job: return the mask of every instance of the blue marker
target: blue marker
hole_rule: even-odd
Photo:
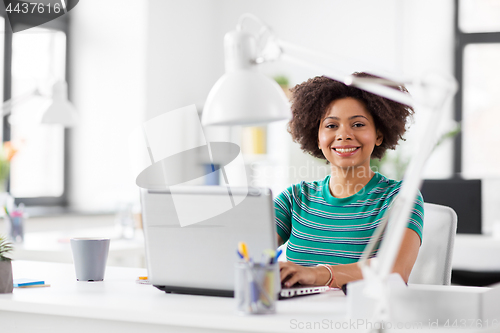
[[[244,259],[244,256],[237,250],[236,252],[238,255],[240,259]]]
[[[279,258],[283,251],[281,250],[283,249],[279,249],[277,252],[273,262],[277,262]]]

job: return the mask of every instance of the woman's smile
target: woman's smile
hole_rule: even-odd
[[[356,153],[358,152],[360,147],[348,145],[344,145],[346,146],[340,146],[332,147],[332,150],[338,155],[342,157],[348,157],[352,156]]]

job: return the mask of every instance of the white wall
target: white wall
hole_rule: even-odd
[[[146,76],[147,83],[146,108],[145,118],[150,119],[161,114],[195,103],[200,110],[210,89],[222,73],[224,66],[222,40],[216,33],[217,11],[218,0],[208,0],[204,1],[194,0],[179,1],[173,0],[150,0],[147,15],[147,22],[148,38],[146,52],[147,61]],[[203,134],[188,128],[179,127],[175,134],[179,140],[167,144],[172,145],[178,145],[180,151],[191,145],[190,142],[197,142]]]
[[[183,1],[171,0],[150,0],[147,13],[147,24],[148,38],[146,51],[147,63],[146,75],[147,85],[147,99],[146,120],[163,113],[191,104],[203,104],[209,90],[223,71],[224,65],[223,58],[222,39],[216,34],[214,22],[217,22],[217,0],[187,0]]]
[[[70,94],[80,116],[79,126],[72,130],[72,157],[70,164],[71,189],[69,195],[70,205],[76,209],[88,211],[114,209],[116,202],[132,200],[137,196],[137,190],[129,170],[128,136],[133,128],[144,120],[146,95],[146,21],[147,2],[127,0],[83,0],[70,12],[72,16],[70,36],[71,57],[70,61],[71,69]]]
[[[153,0],[147,1],[87,0],[79,3],[72,13],[72,97],[82,117],[82,126],[74,131],[71,202],[75,207],[92,209],[102,207],[112,208],[113,201],[120,197],[134,197],[136,188],[124,165],[126,157],[125,137],[133,126],[162,113],[191,104],[202,104],[213,84],[224,73],[223,35],[235,27],[240,15],[247,12],[255,14],[268,24],[280,38],[307,48],[376,64],[354,70],[378,68],[405,75],[414,75],[427,68],[438,68],[452,72],[452,1],[411,0],[360,0],[352,1],[330,0],[259,0],[245,1],[223,0]],[[286,151],[292,157],[284,163],[292,163],[295,168],[306,167],[312,160],[300,152],[283,126],[274,140],[274,151]],[[300,83],[310,77],[320,74],[278,62],[261,68],[269,75],[284,74],[290,77],[292,84]],[[433,160],[427,171],[428,176],[448,174],[451,170],[451,150],[445,147]],[[178,144],[193,139],[194,134],[185,128],[178,128]]]

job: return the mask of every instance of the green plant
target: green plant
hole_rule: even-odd
[[[446,133],[441,136],[437,142],[434,148],[435,149],[436,148],[445,141],[449,139],[452,139],[460,133],[462,129],[462,127],[460,123],[458,123],[453,129]]]
[[[275,76],[274,79],[280,86],[284,87],[288,87],[289,85],[289,79],[285,76],[281,75],[279,76]]]
[[[12,259],[6,256],[8,253],[12,251],[13,247],[12,248],[12,243],[9,241],[8,241],[6,237],[0,235],[0,261],[9,261]]]
[[[0,156],[0,183],[2,183],[8,177],[10,168],[10,162],[3,154],[1,155]]]
[[[17,153],[17,149],[9,140],[8,142],[4,142],[3,147],[1,147],[0,152],[0,191],[4,190],[3,188],[5,180],[8,178],[10,169],[10,163],[12,159],[16,154]]]

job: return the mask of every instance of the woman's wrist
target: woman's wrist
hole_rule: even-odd
[[[334,277],[330,285],[331,288],[341,288],[342,286],[343,285],[338,282],[342,282],[339,280],[342,280],[342,276],[340,266],[344,266],[342,265],[338,265],[334,266],[330,266],[332,273]]]
[[[315,285],[324,285],[329,286],[332,282],[334,279],[333,272],[329,266],[324,264],[320,264],[316,266],[316,272],[317,270]]]

